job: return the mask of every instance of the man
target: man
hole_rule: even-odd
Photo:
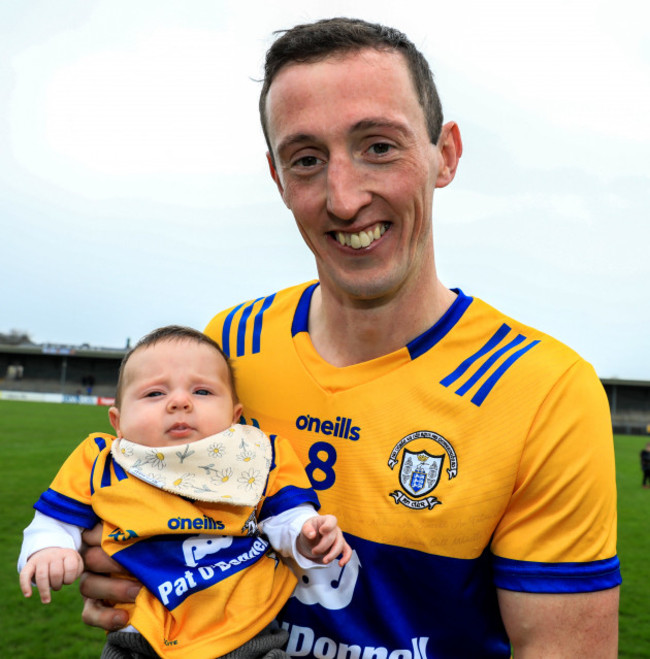
[[[320,283],[305,284],[234,308],[216,316],[205,331],[222,343],[233,362],[247,421],[291,438],[327,511],[336,514],[355,553],[349,565],[316,582],[301,581],[281,620],[290,633],[288,652],[295,656],[342,657],[509,657],[511,644],[516,657],[616,657],[619,571],[615,545],[616,510],[611,427],[605,395],[592,368],[566,346],[441,283],[436,274],[432,235],[432,192],[452,182],[463,148],[457,124],[444,122],[427,61],[403,35],[395,30],[350,19],[334,19],[289,29],[269,49],[260,104],[271,175],[316,260]],[[88,577],[82,588],[85,595],[116,600],[126,595],[97,577]],[[85,621],[107,627],[112,613],[91,601],[84,612]]]

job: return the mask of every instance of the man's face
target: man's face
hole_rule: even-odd
[[[124,384],[120,409],[111,408],[109,413],[111,422],[118,435],[138,444],[154,447],[161,447],[192,442],[224,430],[237,421],[241,413],[241,404],[234,405],[227,366],[223,357],[211,346],[191,340],[176,339],[164,341],[136,350],[125,365]]]
[[[359,52],[333,56],[320,62],[289,65],[278,73],[270,88],[267,103],[269,135],[275,162],[272,173],[286,205],[293,213],[304,240],[315,255],[320,279],[326,289],[341,299],[377,301],[390,298],[406,286],[417,286],[418,277],[435,277],[431,231],[431,203],[442,161],[439,149],[430,142],[424,115],[404,58],[397,52],[366,49]]]

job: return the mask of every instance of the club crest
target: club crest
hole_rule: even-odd
[[[401,488],[390,493],[396,504],[401,504],[413,509],[432,509],[435,505],[443,503],[437,497],[428,495],[436,488],[445,469],[449,480],[457,476],[457,460],[455,452],[451,444],[441,436],[431,431],[418,431],[401,439],[394,448],[387,465],[392,469],[398,464],[400,465],[398,476]],[[408,444],[417,440],[418,451],[405,448]],[[422,448],[422,439],[431,440],[432,444],[427,441],[428,449]],[[440,448],[445,452],[440,454]],[[445,457],[449,464],[447,468]]]

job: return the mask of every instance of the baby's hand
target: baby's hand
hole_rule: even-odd
[[[50,587],[58,592],[64,584],[71,584],[80,576],[83,570],[83,562],[79,553],[73,549],[52,547],[38,551],[31,555],[20,574],[19,579],[21,589],[25,597],[30,597],[32,592],[32,580],[36,583],[42,603],[46,604],[51,601]]]
[[[317,515],[305,521],[297,540],[297,547],[302,555],[316,562],[327,564],[342,554],[339,564],[342,568],[349,560],[353,552],[345,539],[335,517],[331,515]]]

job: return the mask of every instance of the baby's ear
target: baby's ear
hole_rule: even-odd
[[[243,405],[240,403],[238,403],[234,406],[233,411],[233,419],[232,424],[236,424],[240,422],[240,418],[243,410]]]
[[[112,405],[109,410],[109,420],[116,433],[117,437],[121,437],[120,428],[120,412],[118,408]]]

